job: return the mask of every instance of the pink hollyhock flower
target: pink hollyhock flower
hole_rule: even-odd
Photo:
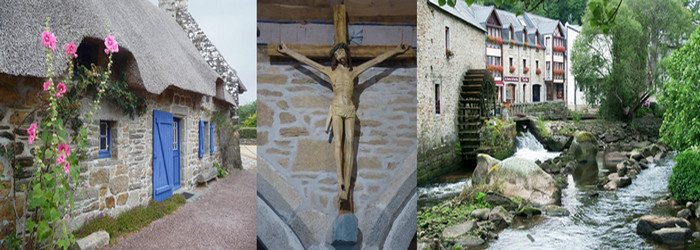
[[[66,44],[65,54],[68,58],[70,54],[71,55],[75,58],[77,58],[77,53],[76,55],[77,47],[74,43],[69,43],[71,44]]]
[[[66,154],[67,157],[70,157],[71,153],[70,149],[71,151],[70,145],[64,144],[66,143],[60,143],[58,147],[58,152]]]
[[[64,165],[63,169],[64,167],[64,172],[65,174],[69,174],[70,170],[70,163],[67,161],[66,160]]]
[[[66,156],[63,154],[61,154],[57,157],[56,162],[57,164],[61,164],[65,162],[65,160]]]
[[[67,215],[67,219],[70,219],[70,215]]]
[[[56,96],[57,98],[61,98],[61,95],[66,92],[66,86],[62,83],[58,83],[57,87],[57,91]]]
[[[45,91],[49,91],[48,90],[51,85],[51,81],[47,80],[48,81],[44,82],[43,86],[43,90]]]
[[[32,123],[28,129],[27,131],[29,135],[28,141],[31,145],[34,141],[36,135],[37,125],[36,123]]]
[[[42,34],[42,43],[47,47],[52,49],[52,51],[55,51],[56,45],[56,39],[53,33],[47,32],[49,31],[44,31]]]
[[[116,40],[115,40],[113,36],[110,35],[105,38],[105,42],[104,43],[106,48],[105,51],[106,54],[109,54],[109,52],[116,53],[120,52],[119,51],[118,44]]]
[[[85,184],[85,188],[88,188],[88,186],[89,185]]]

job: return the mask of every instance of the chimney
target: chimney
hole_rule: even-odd
[[[177,11],[181,9],[186,11],[187,7],[187,4],[188,0],[159,0],[159,1],[158,5],[160,9],[164,10],[165,12],[173,17],[176,17]]]

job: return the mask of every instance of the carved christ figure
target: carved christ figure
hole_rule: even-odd
[[[354,81],[357,76],[366,70],[397,54],[404,52],[409,48],[401,43],[395,48],[380,55],[364,63],[357,67],[353,68],[351,64],[351,58],[348,46],[344,43],[337,44],[330,52],[331,60],[331,66],[327,67],[320,64],[295,51],[289,49],[283,41],[278,48],[279,52],[286,54],[299,61],[312,67],[321,72],[329,77],[333,90],[334,95],[330,109],[329,118],[326,125],[326,132],[329,132],[330,122],[332,120],[333,136],[333,140],[335,148],[335,158],[337,169],[339,202],[343,200],[350,202],[350,190],[354,151],[353,142],[354,138],[355,112],[356,108],[352,100],[353,91],[355,86]]]

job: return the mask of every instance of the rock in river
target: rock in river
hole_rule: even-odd
[[[651,235],[651,233],[659,229],[666,228],[684,227],[688,227],[690,223],[686,220],[681,218],[669,217],[653,215],[643,215],[639,220],[637,227],[637,233],[644,235]]]
[[[652,232],[651,238],[658,241],[662,242],[665,244],[669,244],[673,245],[680,244],[684,244],[687,237],[691,235],[692,231],[688,228],[673,227],[675,228],[663,228]]]
[[[598,151],[598,144],[596,139],[594,135],[589,132],[583,131],[577,133],[569,149],[569,150],[574,156],[576,160],[581,161],[594,161]]]
[[[477,166],[473,174],[472,179],[473,185],[490,184],[500,184],[504,195],[511,197],[520,197],[524,200],[529,202],[535,206],[541,207],[551,204],[559,204],[561,197],[561,193],[552,177],[544,171],[532,161],[515,157],[500,161],[486,154],[479,154],[477,158]]]

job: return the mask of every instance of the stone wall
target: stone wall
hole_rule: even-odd
[[[174,117],[181,118],[180,140],[181,163],[181,190],[191,190],[195,187],[197,174],[212,168],[214,162],[222,162],[218,146],[218,137],[214,135],[214,155],[205,152],[203,159],[198,157],[199,135],[198,120],[211,121],[210,113],[217,110],[226,112],[229,106],[213,100],[209,97],[180,90],[167,89],[159,95],[140,93],[145,96],[148,110],[143,116],[131,118],[104,98],[101,104],[101,109],[95,116],[95,124],[89,128],[88,138],[87,159],[80,161],[81,174],[79,178],[80,184],[75,190],[75,201],[69,224],[69,230],[77,229],[87,218],[103,213],[115,216],[130,208],[148,203],[152,198],[152,145],[153,109],[173,113]],[[0,186],[0,240],[13,231],[15,223],[19,223],[19,228],[24,228],[22,215],[26,212],[21,205],[27,195],[19,190],[24,190],[33,172],[30,148],[27,144],[27,129],[30,123],[40,121],[31,112],[36,107],[37,99],[33,94],[40,86],[40,80],[8,76],[0,74],[0,137],[0,145],[16,144],[16,159],[26,173],[18,178],[12,178],[7,159],[0,156],[0,172],[5,176],[1,181],[8,183],[14,180],[14,185]],[[99,120],[111,121],[111,157],[98,159],[98,142]],[[14,211],[5,211],[13,207],[11,195],[15,188],[15,194],[20,220],[15,221]],[[85,99],[82,112],[86,112],[89,107]],[[23,121],[25,115],[29,118]]]
[[[306,248],[330,248],[333,240],[333,222],[339,215],[336,166],[332,139],[325,131],[326,120],[333,95],[328,78],[317,71],[290,58],[270,58],[267,54],[267,45],[258,45],[258,56],[258,183],[259,211],[280,217],[258,216],[258,237],[266,246],[279,246],[302,247],[291,243],[297,242]],[[391,245],[406,249],[416,231],[416,210],[410,206],[416,190],[416,61],[390,60],[368,70],[359,76],[352,101],[358,106],[355,131],[356,158],[354,196],[354,212],[359,220],[360,242],[363,247],[371,249]],[[289,239],[276,234],[276,229],[284,233]],[[402,214],[410,214],[410,219],[400,219]],[[361,60],[354,59],[353,63],[358,66]],[[330,64],[327,60],[319,62],[325,65]],[[409,239],[400,239],[408,234]]]
[[[418,102],[419,182],[429,179],[456,166],[459,158],[455,151],[457,138],[456,115],[461,77],[470,69],[485,69],[485,32],[424,1],[417,1],[418,21],[418,77],[417,94]],[[447,59],[445,49],[445,26],[450,28],[450,48],[454,53],[454,57]],[[440,114],[435,113],[435,84],[440,85]]]

